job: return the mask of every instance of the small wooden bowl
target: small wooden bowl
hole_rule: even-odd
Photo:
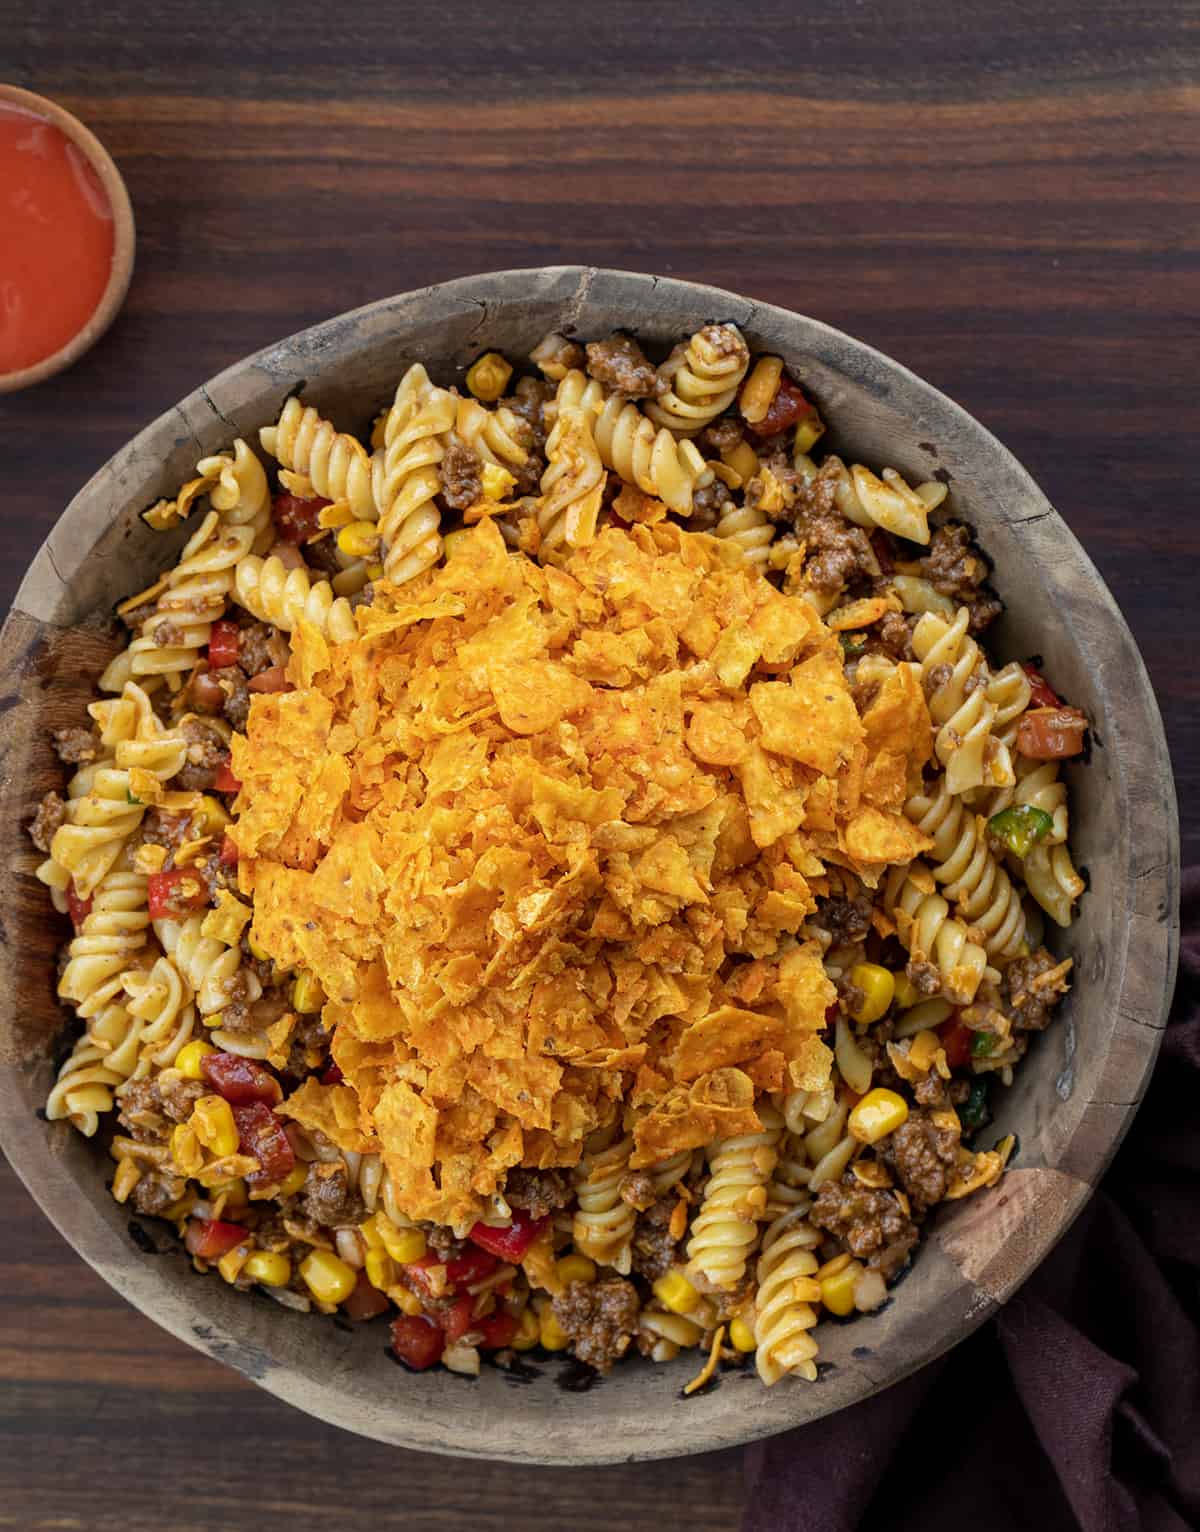
[[[0,374],[0,394],[15,391],[37,384],[75,363],[108,329],[124,302],[132,278],[136,241],[135,221],[127,188],[118,168],[105,147],[83,123],[55,102],[28,90],[0,83],[0,105],[19,107],[55,125],[83,153],[99,177],[112,211],[114,228],[113,258],[109,279],[98,304],[84,326],[58,350],[26,368]]]
[[[0,850],[11,875],[0,911],[0,1139],[13,1166],[66,1239],[115,1288],[165,1328],[315,1416],[373,1438],[416,1449],[537,1464],[586,1464],[674,1456],[727,1447],[805,1423],[862,1399],[938,1356],[998,1310],[1043,1258],[1081,1210],[1132,1118],[1154,1062],[1173,982],[1178,930],[1178,838],[1169,758],[1152,690],[1130,632],[1091,561],[1020,465],[979,423],[899,364],[819,322],[719,290],[627,272],[552,267],[471,277],[383,301],[312,328],[235,365],[157,420],[116,455],[71,502],[29,570],[0,638]],[[387,1359],[385,1325],[342,1326],[197,1277],[165,1228],[115,1205],[104,1186],[112,1168],[98,1145],[37,1117],[65,1045],[64,1014],[54,996],[56,947],[66,934],[31,866],[24,829],[41,794],[64,781],[45,731],[79,721],[100,666],[117,645],[108,625],[113,605],[168,565],[188,531],[156,536],[137,513],[190,477],[197,459],[242,435],[251,443],[303,380],[304,397],[337,422],[364,430],[414,358],[447,383],[487,346],[519,359],[550,328],[598,337],[621,325],[664,347],[712,318],[736,321],[755,350],[779,353],[820,403],[834,449],[921,481],[938,474],[996,562],[995,581],[1009,608],[994,637],[1001,659],[1043,654],[1048,675],[1093,720],[1092,762],[1071,767],[1073,851],[1091,879],[1076,924],[1053,943],[1077,962],[1064,1012],[1033,1045],[1010,1090],[1000,1092],[992,1135],[1019,1135],[1014,1167],[997,1187],[937,1210],[911,1272],[877,1313],[822,1325],[820,1381],[762,1388],[752,1368],[722,1374],[718,1386],[685,1401],[679,1390],[696,1366],[694,1355],[660,1367],[634,1358],[586,1393],[573,1391],[568,1362],[538,1360],[523,1382],[488,1366],[474,1384],[439,1371],[408,1376]]]

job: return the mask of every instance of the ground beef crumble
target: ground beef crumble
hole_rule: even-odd
[[[835,478],[823,468],[813,480],[799,488],[793,510],[793,524],[796,535],[806,543],[805,576],[810,587],[818,593],[833,594],[857,579],[872,578],[878,574],[878,561],[868,537],[862,529],[847,522],[835,509]]]
[[[890,1191],[864,1187],[848,1169],[839,1181],[827,1181],[819,1190],[812,1206],[811,1222],[841,1240],[849,1252],[890,1281],[905,1263],[919,1236],[914,1220],[904,1215],[896,1198]]]
[[[516,1167],[508,1172],[503,1195],[512,1208],[527,1212],[533,1220],[541,1219],[566,1206],[572,1198],[572,1186],[569,1173],[553,1169],[541,1170]]]
[[[365,1218],[366,1210],[356,1192],[351,1189],[345,1165],[340,1162],[314,1162],[309,1166],[301,1195],[302,1214],[321,1227],[340,1227],[359,1223]]]
[[[1032,982],[1060,965],[1059,961],[1046,948],[1042,947],[1029,956],[1015,959],[1005,971],[1002,992],[1002,1007],[1011,1017],[1014,1031],[1043,1031],[1051,1020],[1053,1009],[1061,997],[1062,987],[1054,982],[1038,987]]]
[[[44,853],[50,853],[51,842],[56,831],[65,822],[66,802],[57,792],[48,792],[43,797],[32,821],[29,826],[29,835],[35,847]]]
[[[644,398],[665,393],[669,385],[659,378],[655,368],[645,355],[637,341],[630,336],[619,332],[615,332],[606,339],[588,343],[586,347],[587,370],[590,375],[618,394],[631,398]]]
[[[633,1284],[619,1277],[590,1284],[572,1282],[563,1294],[553,1299],[553,1312],[565,1334],[572,1340],[575,1357],[602,1373],[607,1373],[628,1348],[635,1336],[640,1305],[637,1292]]]
[[[861,895],[851,899],[840,897],[832,897],[819,902],[817,920],[822,927],[830,932],[834,946],[863,941],[871,929],[871,901]]]
[[[54,730],[53,735],[54,748],[60,761],[66,764],[85,764],[96,760],[99,748],[97,738],[91,730],[81,727],[68,727]]]
[[[679,1242],[672,1237],[669,1228],[670,1220],[678,1200],[675,1196],[667,1196],[656,1201],[638,1215],[632,1237],[632,1266],[635,1273],[651,1282],[664,1275],[675,1263]]]
[[[937,591],[968,607],[971,631],[977,633],[986,628],[1002,611],[1002,605],[992,593],[984,589],[989,572],[987,561],[972,545],[971,534],[967,528],[957,523],[949,523],[934,530],[928,551],[918,562],[923,572]]]
[[[481,474],[482,464],[477,452],[452,434],[440,466],[442,496],[449,507],[460,512],[475,504],[482,496]]]
[[[960,1137],[958,1131],[937,1126],[925,1110],[914,1110],[900,1127],[879,1143],[877,1153],[881,1161],[891,1166],[910,1201],[913,1211],[918,1217],[943,1198],[956,1164]]]
[[[223,735],[212,725],[197,717],[185,717],[179,727],[188,747],[185,763],[173,783],[184,791],[209,791],[214,786],[216,770],[228,758],[228,747]]]

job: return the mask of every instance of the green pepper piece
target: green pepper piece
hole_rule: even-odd
[[[996,1034],[981,1031],[977,1031],[972,1034],[971,1051],[973,1057],[987,1057],[995,1051],[999,1039]]]
[[[134,795],[127,789],[126,796],[128,805],[141,806],[142,800]]]
[[[972,1082],[969,1097],[957,1107],[957,1111],[963,1130],[969,1134],[981,1128],[988,1119],[988,1085],[986,1079],[977,1079]]]
[[[866,646],[866,636],[860,633],[843,632],[838,636],[845,656],[851,658],[862,654]]]
[[[1051,815],[1033,805],[1017,805],[1001,811],[989,820],[989,831],[1000,840],[1008,849],[1021,858],[1051,830],[1053,823]]]

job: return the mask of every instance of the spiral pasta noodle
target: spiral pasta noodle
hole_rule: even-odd
[[[826,457],[820,471],[822,476],[833,480],[835,505],[847,519],[864,528],[877,527],[913,542],[925,545],[931,541],[927,515],[942,502],[947,494],[945,486],[935,481],[924,482],[913,489],[894,468],[884,468],[881,478],[862,465],[855,464],[848,470],[840,458],[831,454]]]
[[[820,1287],[813,1277],[819,1265],[813,1251],[820,1241],[821,1233],[806,1222],[804,1213],[793,1208],[773,1220],[764,1232],[756,1273],[755,1315],[756,1369],[764,1384],[771,1386],[788,1373],[816,1382],[817,1345],[810,1332],[817,1323],[817,1314],[812,1305],[820,1299]]]
[[[696,433],[732,405],[749,365],[749,350],[737,327],[731,324],[709,324],[693,334],[683,349],[671,378],[671,390],[661,398],[646,401],[645,412],[656,425],[666,427],[677,435]]]
[[[195,913],[184,920],[161,919],[154,921],[154,930],[163,949],[194,993],[197,1010],[202,1018],[214,1017],[228,1003],[230,983],[242,967],[241,949],[201,930],[206,917]],[[237,1045],[227,1050],[254,1056],[265,1056],[266,1049],[260,1054],[250,1054],[244,1044],[245,1039],[253,1034],[235,1034],[222,1031],[219,1040],[223,1048],[231,1038]],[[251,1003],[262,995],[261,983],[250,969],[244,973],[245,997]]]
[[[541,549],[547,553],[584,546],[594,538],[606,478],[589,417],[583,409],[561,407],[547,441],[548,466],[542,476],[537,516],[541,537]]]
[[[1069,851],[1065,844],[1036,845],[1026,854],[1023,864],[1025,880],[1029,891],[1040,907],[1061,927],[1066,928],[1072,923],[1074,902],[1085,892],[1086,884],[1074,867]]]
[[[335,597],[330,582],[314,578],[306,568],[287,568],[278,556],[273,555],[265,559],[252,554],[242,559],[236,567],[235,591],[238,602],[255,617],[291,634],[303,619],[332,642],[342,642],[357,636],[352,607],[344,597]]]
[[[522,440],[528,429],[525,422],[508,407],[501,404],[490,411],[475,399],[465,398],[457,401],[454,434],[485,463],[489,463],[507,470],[523,467],[529,459],[529,453]]]
[[[172,1066],[180,1050],[190,1039],[194,1030],[195,1012],[190,988],[172,961],[164,955],[159,955],[150,970],[132,969],[123,974],[121,982],[126,993],[129,1015],[141,1023],[138,1058],[130,1077],[136,1079],[143,1078],[154,1070]]]
[[[298,398],[292,396],[287,401],[276,425],[262,428],[259,433],[262,446],[285,468],[308,477],[317,495],[335,502],[346,502],[357,519],[376,521],[378,512],[372,490],[371,459],[356,438],[340,432],[312,406],[304,406]]]
[[[935,752],[944,769],[948,792],[961,793],[985,783],[997,787],[1012,782],[1013,774],[1007,751],[992,736],[998,706],[988,696],[989,672],[978,645],[968,632],[969,612],[962,606],[951,624],[932,613],[923,614],[913,631],[912,646],[920,666],[932,721],[936,729]]]
[[[933,962],[940,972],[942,993],[956,1004],[969,1004],[987,971],[987,951],[969,938],[965,924],[951,915],[948,901],[932,891],[933,881],[928,869],[918,861],[909,866],[891,869],[884,886],[884,909],[894,918],[898,938],[915,960]]]
[[[709,1153],[710,1173],[700,1211],[693,1220],[687,1250],[689,1271],[702,1277],[715,1288],[732,1289],[740,1281],[758,1237],[758,1219],[763,1216],[767,1203],[767,1187],[778,1160],[777,1148],[784,1123],[775,1108],[765,1104],[758,1109],[762,1131],[716,1142]]]
[[[578,1204],[572,1227],[572,1237],[577,1250],[598,1263],[610,1266],[624,1276],[631,1270],[631,1242],[635,1221],[635,1212],[620,1196],[621,1181],[627,1170],[633,1145],[632,1137],[624,1136],[616,1142],[585,1151],[575,1174]]]
[[[441,488],[440,465],[456,416],[456,399],[446,390],[434,387],[418,363],[405,374],[384,424],[384,444],[372,459],[372,477],[379,518],[384,567],[389,580],[403,584],[433,565],[441,554],[440,512],[435,502]]]
[[[934,841],[931,855],[933,878],[946,885],[945,896],[956,904],[958,914],[983,935],[985,949],[991,958],[1017,956],[1025,939],[1025,920],[1020,896],[986,841],[986,820],[969,809],[960,797],[949,791],[944,778],[939,778],[935,792],[915,795],[905,805],[905,813]]]
[[[635,403],[607,393],[603,385],[572,368],[559,383],[554,407],[556,415],[571,409],[583,410],[591,418],[592,432],[602,465],[615,471],[621,479],[662,500],[673,511],[683,516],[691,515],[694,491],[712,482],[712,472],[692,442],[685,440],[679,441],[664,427],[656,429]]]
[[[731,541],[741,548],[745,562],[765,570],[770,556],[770,547],[775,535],[775,526],[760,508],[728,502],[712,532],[714,536]]]

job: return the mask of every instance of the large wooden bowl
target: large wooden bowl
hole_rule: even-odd
[[[678,1455],[734,1445],[806,1422],[865,1397],[939,1355],[1005,1303],[1078,1214],[1132,1119],[1153,1063],[1172,985],[1177,945],[1178,845],[1172,778],[1158,710],[1133,638],[1092,563],[1029,476],[988,431],[902,366],[819,322],[718,290],[626,272],[556,268],[476,276],[383,301],[315,327],[232,367],[152,424],[102,468],[66,509],[29,570],[1,635],[3,843],[10,877],[2,917],[0,1139],[18,1174],[70,1244],[116,1289],[163,1327],[308,1412],[352,1431],[412,1448],[541,1464],[578,1464]],[[161,1225],[133,1223],[104,1187],[110,1167],[97,1146],[38,1115],[64,1044],[64,1015],[54,996],[56,948],[65,934],[30,866],[23,828],[42,792],[62,781],[44,731],[80,718],[92,678],[113,646],[108,617],[115,602],[149,581],[182,542],[150,533],[137,513],[186,479],[198,458],[271,421],[296,389],[345,427],[363,430],[410,360],[423,359],[437,380],[451,383],[486,344],[519,358],[550,328],[597,336],[618,325],[665,344],[712,318],[736,321],[754,348],[779,352],[819,400],[834,446],[920,480],[938,474],[996,562],[995,582],[1009,609],[994,638],[1002,658],[1042,654],[1050,676],[1094,720],[1091,764],[1071,770],[1073,847],[1091,882],[1077,922],[1058,944],[1076,958],[1073,990],[1060,1020],[1035,1044],[1000,1106],[995,1130],[1020,1136],[1015,1166],[998,1187],[938,1213],[909,1277],[877,1314],[823,1327],[820,1382],[762,1388],[751,1368],[686,1401],[678,1392],[695,1359],[660,1367],[632,1361],[586,1392],[573,1391],[567,1363],[547,1361],[525,1385],[491,1368],[475,1384],[440,1372],[408,1376],[389,1361],[381,1324],[357,1328],[298,1314],[194,1274]]]

